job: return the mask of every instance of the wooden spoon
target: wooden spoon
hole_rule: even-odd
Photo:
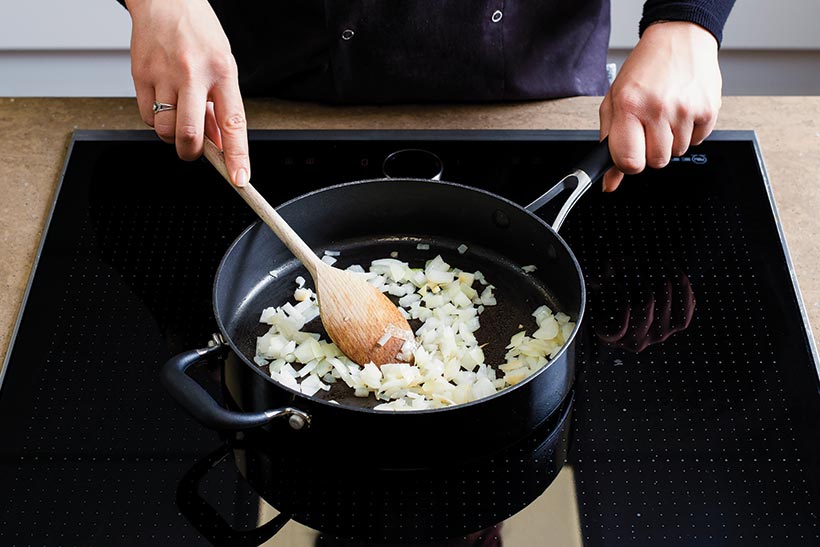
[[[396,306],[380,291],[355,273],[341,270],[322,261],[252,185],[249,183],[241,187],[231,185],[306,268],[314,280],[322,322],[329,336],[342,352],[355,362],[361,365],[371,362],[378,365],[400,361],[397,357],[405,340],[393,335],[382,346],[378,342],[388,333],[413,337],[411,328]],[[223,152],[207,137],[204,146],[204,155],[227,181],[231,182],[224,159]]]

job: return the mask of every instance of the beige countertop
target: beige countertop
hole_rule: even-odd
[[[73,129],[144,129],[133,99],[4,99],[0,100],[0,133],[5,141],[0,162],[0,270],[0,364],[4,359],[48,212],[60,175]],[[820,333],[820,160],[820,97],[725,97],[717,129],[756,130],[801,290],[816,339]],[[334,107],[264,100],[247,101],[246,106],[250,128],[293,129],[597,129],[597,110],[600,98],[589,97],[508,105],[462,105],[367,107]]]

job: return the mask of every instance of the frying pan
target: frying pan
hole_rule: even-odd
[[[490,363],[501,363],[509,338],[523,326],[531,333],[536,328],[531,314],[542,303],[567,314],[578,324],[560,352],[548,364],[517,385],[475,402],[439,409],[395,412],[373,411],[374,400],[354,397],[338,386],[325,394],[310,397],[281,385],[253,361],[257,337],[267,329],[258,319],[263,308],[282,304],[291,297],[296,276],[309,277],[304,269],[268,228],[258,222],[246,229],[228,249],[216,273],[213,296],[215,317],[220,331],[211,347],[189,351],[172,358],[161,369],[161,380],[170,393],[197,421],[212,429],[233,430],[261,427],[270,434],[271,447],[317,447],[340,446],[357,461],[372,460],[384,465],[387,458],[397,466],[414,466],[430,460],[431,452],[453,458],[469,458],[479,438],[482,446],[504,447],[527,434],[555,412],[571,389],[574,379],[575,339],[583,318],[586,296],[581,268],[569,247],[557,232],[575,202],[612,163],[606,140],[596,145],[571,173],[525,208],[494,194],[458,184],[415,179],[378,179],[341,184],[300,196],[276,209],[316,252],[340,250],[340,266],[368,264],[397,250],[399,258],[415,266],[439,254],[449,263],[464,270],[480,270],[496,288],[497,306],[487,307],[476,335]],[[188,367],[214,356],[224,358],[223,381],[225,398],[230,408],[224,408],[184,372]],[[572,190],[551,226],[534,213],[566,190]],[[401,445],[401,450],[373,450],[373,441],[388,440]],[[534,264],[537,270],[526,274],[520,266]],[[464,243],[469,250],[461,256],[456,249]],[[428,243],[430,250],[420,251],[417,243]]]

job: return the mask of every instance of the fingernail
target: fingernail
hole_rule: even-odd
[[[234,179],[236,187],[243,187],[247,185],[248,181],[248,173],[244,168],[240,168],[237,172]]]

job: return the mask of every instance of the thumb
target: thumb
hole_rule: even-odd
[[[612,192],[616,190],[620,184],[624,177],[624,174],[615,167],[612,167],[604,174],[603,179],[602,188],[604,192]]]

